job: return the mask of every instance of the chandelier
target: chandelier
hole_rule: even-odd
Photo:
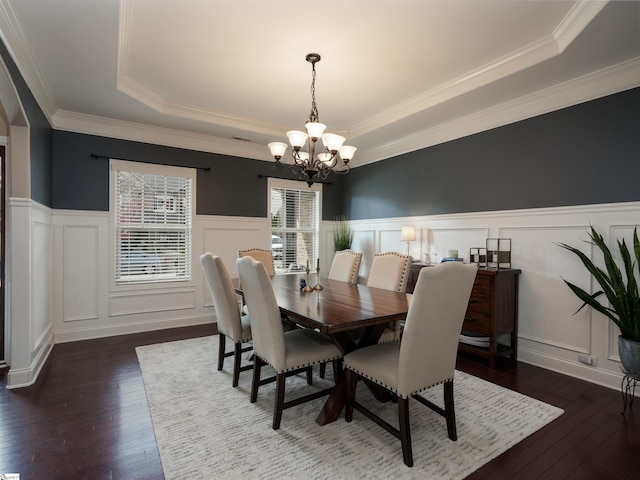
[[[326,179],[330,172],[345,174],[350,170],[349,163],[356,151],[356,147],[343,145],[345,138],[337,134],[323,133],[327,126],[319,122],[319,116],[315,98],[315,81],[316,75],[315,64],[321,60],[321,56],[316,53],[308,53],[305,60],[312,64],[312,75],[311,92],[312,100],[309,118],[305,125],[306,132],[295,130],[288,131],[287,136],[293,149],[292,154],[294,162],[290,167],[296,174],[310,186],[316,181]],[[278,166],[285,166],[280,161],[286,151],[288,144],[281,142],[272,142],[267,145]],[[318,140],[322,140],[322,146],[318,145]],[[306,144],[308,149],[302,151]]]

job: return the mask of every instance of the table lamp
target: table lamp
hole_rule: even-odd
[[[407,247],[406,254],[409,255],[410,247],[410,242],[416,240],[416,231],[414,226],[403,226],[401,232],[401,241],[407,241]]]

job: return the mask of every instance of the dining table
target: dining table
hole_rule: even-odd
[[[359,348],[377,343],[382,333],[389,323],[406,319],[409,303],[409,294],[324,278],[320,278],[316,275],[306,275],[284,274],[272,276],[273,288],[281,313],[301,327],[314,329],[328,335],[344,354]],[[324,425],[338,419],[345,404],[346,384],[346,375],[344,371],[335,379],[335,385],[325,402],[316,419],[317,424]],[[379,400],[386,400],[384,389],[376,388],[375,384],[366,383]],[[242,287],[238,279],[233,279],[234,289],[239,295],[243,294]],[[299,287],[302,278],[313,288],[305,290]]]

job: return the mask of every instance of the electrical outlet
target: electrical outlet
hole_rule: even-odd
[[[597,357],[585,354],[579,354],[578,358],[580,362],[591,366],[597,366]]]

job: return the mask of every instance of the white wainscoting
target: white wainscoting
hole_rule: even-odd
[[[8,318],[20,318],[11,323],[11,370],[8,378],[10,386],[30,384],[36,376],[53,343],[57,343],[158,329],[214,322],[215,314],[198,258],[206,250],[221,255],[232,276],[237,276],[236,259],[238,250],[253,247],[270,248],[270,224],[268,219],[209,216],[196,216],[193,235],[193,282],[145,287],[116,288],[112,283],[112,268],[109,259],[109,215],[104,212],[49,210],[32,202],[12,199],[9,204],[11,218],[9,236],[10,249],[7,268]],[[586,309],[574,315],[580,304],[563,282],[563,278],[588,288],[595,288],[576,256],[556,245],[561,242],[581,247],[590,255],[594,254],[586,242],[589,225],[593,225],[610,240],[620,237],[630,240],[633,228],[640,217],[640,202],[619,204],[367,220],[349,222],[355,231],[353,249],[364,252],[360,278],[365,281],[374,253],[396,250],[403,253],[408,245],[399,239],[402,225],[415,225],[418,239],[410,244],[410,253],[416,259],[438,261],[452,249],[467,259],[470,247],[484,247],[486,238],[500,237],[512,239],[512,265],[521,269],[519,296],[519,360],[618,389],[621,377],[617,351],[617,330],[601,315]],[[321,222],[321,271],[328,272],[333,255],[333,222]],[[580,353],[597,357],[597,366],[580,363],[577,358]]]
[[[353,248],[364,253],[360,276],[366,279],[373,254],[393,250],[401,252],[406,251],[406,242],[400,242],[400,232],[403,225],[414,225],[418,231],[417,240],[410,243],[410,252],[414,259],[439,261],[451,250],[458,250],[459,256],[468,261],[470,247],[485,247],[486,238],[510,238],[512,242],[512,267],[522,269],[519,282],[518,360],[580,378],[619,390],[622,376],[617,351],[618,330],[603,315],[586,308],[575,314],[581,303],[564,283],[565,279],[592,291],[598,290],[576,256],[557,245],[562,242],[577,247],[596,260],[600,258],[586,241],[591,224],[613,245],[616,238],[624,238],[630,244],[635,224],[640,223],[640,202],[626,203],[573,207],[523,210],[356,221],[349,222],[355,231]],[[578,362],[578,354],[589,354],[597,359],[595,367]]]
[[[7,384],[8,388],[30,385],[35,381],[53,346],[53,323],[51,314],[53,298],[51,286],[53,271],[53,258],[51,220],[51,210],[28,199],[8,198],[6,206],[7,212],[7,236],[5,277],[6,287],[5,330],[7,334],[6,355],[10,369],[7,376]]]

